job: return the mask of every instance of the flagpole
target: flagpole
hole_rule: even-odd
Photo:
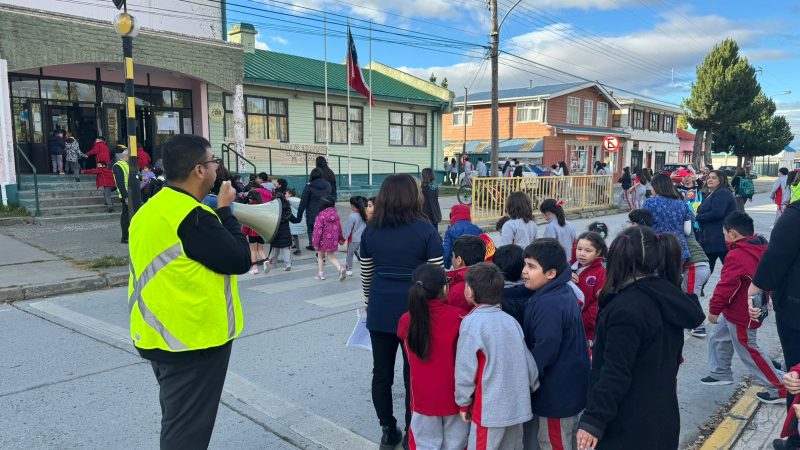
[[[372,24],[370,21],[369,34],[369,56],[370,60],[369,81],[369,94],[370,92],[369,101],[369,159],[368,163],[369,181],[370,187],[373,183],[373,172],[372,168],[373,150],[372,115],[373,109],[372,102],[373,104],[372,91],[372,74],[373,70],[372,47],[371,37],[372,35]]]
[[[326,152],[329,152],[330,138],[330,121],[328,101],[328,78],[327,55],[327,21],[326,14],[323,14],[323,24],[324,30],[323,34],[324,40],[324,91],[325,113],[325,136]],[[331,156],[325,155],[329,158]]]
[[[352,186],[351,142],[350,133],[350,82],[349,84],[351,70],[352,68],[350,64],[351,55],[350,42],[351,36],[349,26],[349,20],[347,21],[348,37],[347,78],[346,82],[347,98],[347,132],[348,158],[348,185]]]

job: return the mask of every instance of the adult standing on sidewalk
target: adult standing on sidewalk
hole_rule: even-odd
[[[128,288],[131,338],[140,355],[150,361],[160,389],[159,395],[162,413],[160,449],[207,449],[212,434],[233,342],[243,328],[243,317],[235,275],[246,273],[250,266],[250,252],[240,224],[232,214],[230,206],[235,198],[235,191],[228,181],[221,187],[216,211],[200,203],[213,185],[220,160],[215,158],[206,139],[193,135],[175,135],[163,145],[162,152],[168,185],[142,207],[132,219],[130,250],[131,283]]]
[[[390,450],[400,443],[403,434],[398,428],[393,409],[392,387],[394,380],[396,353],[400,346],[403,358],[403,374],[405,389],[405,443],[408,438],[407,432],[411,418],[408,358],[397,335],[398,320],[408,309],[408,295],[412,282],[412,272],[423,263],[443,264],[443,248],[441,238],[423,213],[420,191],[414,178],[407,174],[395,174],[385,179],[378,194],[373,215],[362,235],[360,253],[363,292],[368,304],[368,312],[366,326],[369,331],[372,345],[373,366],[371,387],[373,404],[382,429],[381,450]]]
[[[122,237],[121,238],[121,243],[128,243],[130,218],[128,208],[128,192],[127,187],[130,169],[128,164],[129,156],[129,150],[125,149],[120,155],[120,160],[114,163],[112,170],[114,177],[118,195],[121,203],[121,207],[120,224]]]
[[[316,167],[322,171],[322,178],[330,183],[331,187],[330,195],[337,199],[337,188],[336,175],[329,166],[327,161],[324,156],[318,156],[315,161]]]
[[[786,368],[792,368],[800,363],[800,240],[797,236],[797,231],[800,227],[800,202],[792,202],[785,210],[773,228],[767,249],[760,260],[748,292],[751,297],[760,293],[764,290],[771,291],[778,334],[783,352]],[[788,440],[776,439],[773,443],[774,449],[800,449],[800,437],[795,435]],[[796,385],[800,383],[795,372],[791,372],[783,379],[790,393],[797,392]],[[751,318],[760,314],[760,309],[750,308]],[[787,395],[787,409],[792,403],[796,395]]]
[[[696,220],[700,225],[699,242],[709,258],[710,270],[713,275],[717,259],[724,265],[727,249],[722,226],[726,217],[736,210],[736,205],[727,176],[723,171],[717,170],[709,173],[705,183],[709,192],[704,198],[696,214]]]
[[[289,220],[292,223],[301,223],[304,211],[306,214],[306,219],[309,244],[306,249],[311,251],[315,250],[312,244],[312,238],[315,220],[319,211],[321,199],[326,196],[332,195],[332,187],[330,183],[324,179],[323,171],[319,168],[314,168],[310,174],[310,179],[303,191],[297,214],[294,218]]]

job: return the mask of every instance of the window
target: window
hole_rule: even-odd
[[[289,142],[288,125],[288,101],[283,99],[278,99],[250,96],[245,96],[245,111],[246,133],[247,139],[256,140],[277,140],[281,142]]]
[[[585,99],[584,102],[584,113],[583,124],[586,126],[592,126],[593,120],[593,101]]]
[[[226,139],[234,139],[234,129],[233,106],[233,97],[229,95],[224,95],[223,103],[224,111],[224,135]]]
[[[670,133],[674,133],[674,117],[672,116],[665,116],[664,119],[664,126],[663,131]]]
[[[517,114],[517,123],[536,122],[542,122],[543,106],[543,102],[539,101],[530,101],[528,102],[520,102],[516,104]]]
[[[660,114],[651,112],[650,115],[650,124],[649,129],[652,131],[659,131],[660,129]]]
[[[453,111],[453,120],[452,122],[453,126],[463,126],[464,124],[463,120],[464,112],[464,107],[456,107]],[[466,112],[467,110],[466,119],[466,125],[468,126],[472,124],[473,116],[473,107],[467,107]]]
[[[580,99],[575,97],[568,97],[567,102],[567,123],[574,124],[579,124],[580,108]]]
[[[329,109],[327,124],[326,128],[326,115],[325,104],[315,103],[315,143],[326,143],[326,129],[328,133],[330,143],[335,144],[348,144],[348,123],[347,106],[331,104],[328,105]],[[363,144],[363,108],[351,106],[349,115],[350,123],[349,135],[351,144]]]
[[[47,80],[43,79],[41,82],[41,92],[44,99],[69,101],[69,95],[68,82],[61,80]]]
[[[426,146],[427,130],[427,114],[423,113],[418,113],[394,111],[389,111],[389,145],[394,146]]]
[[[602,102],[597,102],[597,109],[596,126],[601,127],[608,127],[608,103]]]
[[[638,110],[633,110],[633,122],[632,124],[633,128],[639,129],[643,129],[644,127],[644,111]]]

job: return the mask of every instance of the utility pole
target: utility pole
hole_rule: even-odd
[[[491,34],[491,91],[491,157],[490,176],[494,177],[498,177],[499,153],[499,126],[498,103],[498,69],[499,35],[497,0],[489,0],[491,12],[492,29]]]
[[[463,134],[464,138],[462,150],[462,155],[466,154],[467,132],[467,109],[468,89],[469,88],[465,87],[465,93],[463,107]]]

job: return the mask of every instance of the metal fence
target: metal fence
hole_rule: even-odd
[[[472,189],[472,214],[473,222],[498,219],[506,214],[505,207],[506,200],[511,193],[521,191],[527,194],[531,199],[534,210],[538,209],[539,204],[544,200],[550,198],[563,201],[565,211],[569,211],[608,206],[612,204],[612,175],[587,175],[583,176],[562,176],[499,178],[474,178]]]

